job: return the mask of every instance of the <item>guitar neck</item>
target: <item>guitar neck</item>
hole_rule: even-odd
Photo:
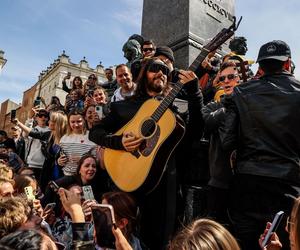
[[[210,51],[204,47],[203,47],[200,53],[190,66],[189,65],[188,70],[190,70],[194,72],[196,72],[196,71],[204,60],[209,53]]]
[[[183,86],[180,82],[176,82],[172,87],[172,89],[170,92],[163,100],[152,115],[151,117],[157,122],[167,109],[174,100],[176,97],[178,93],[179,93]]]
[[[210,43],[202,47],[200,54],[197,57],[193,62],[188,68],[188,70],[190,70],[196,73],[197,70],[208,54],[212,51],[216,49],[222,44],[226,41],[234,34],[233,30],[231,30],[232,26],[228,29],[222,29],[214,38]],[[167,109],[169,106],[174,100],[177,94],[179,93],[183,86],[180,82],[176,82],[172,87],[173,87],[169,94],[165,97],[161,103],[152,115],[151,118],[155,120],[157,122],[161,117]]]

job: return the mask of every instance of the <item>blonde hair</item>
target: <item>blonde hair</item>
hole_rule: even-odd
[[[171,242],[169,246],[169,250],[199,250],[203,249],[208,250],[241,250],[237,242],[233,236],[223,226],[216,222],[208,219],[198,219],[178,233],[175,237]]]
[[[15,184],[15,183],[14,179],[7,178],[1,177],[0,180],[0,186],[1,188],[2,184],[9,182],[11,185],[12,183],[13,188]]]
[[[2,179],[6,179],[11,180],[12,178],[10,176],[10,172],[14,172],[13,171],[11,168],[4,164],[0,163],[0,178]]]
[[[17,197],[12,197],[14,198],[5,199],[4,201],[0,201],[0,238],[1,238],[6,235],[17,230],[22,224],[26,222],[30,214],[31,210],[27,203],[23,198]]]
[[[51,112],[50,116],[50,120],[55,123],[55,131],[53,131],[51,136],[53,137],[54,141],[55,144],[59,144],[59,142],[63,135],[65,135],[67,131],[67,126],[68,122],[66,114],[62,112]]]

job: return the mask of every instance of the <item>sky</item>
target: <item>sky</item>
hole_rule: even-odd
[[[143,0],[87,0],[83,1],[77,0],[0,0],[0,49],[5,51],[4,57],[8,60],[0,75],[0,104],[7,99],[20,103],[22,99],[23,92],[36,83],[40,72],[45,69],[65,50],[73,63],[78,63],[85,56],[89,64],[93,69],[101,61],[105,67],[125,62],[121,48],[131,34],[141,34],[141,27]],[[247,37],[248,49],[247,58],[256,59],[259,48],[262,44],[272,40],[284,40],[290,45],[292,52],[292,58],[296,65],[296,77],[300,79],[300,33],[297,28],[300,23],[300,17],[297,13],[300,7],[300,0],[235,0],[236,6],[235,15],[244,17],[236,35]],[[224,0],[214,0],[220,2]]]

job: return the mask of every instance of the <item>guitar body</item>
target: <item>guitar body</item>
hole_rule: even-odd
[[[148,193],[152,191],[158,184],[165,170],[169,158],[171,154],[184,135],[185,130],[183,121],[177,118],[171,110],[167,109],[156,123],[151,117],[153,110],[157,109],[161,102],[154,99],[150,99],[143,104],[131,121],[114,134],[117,135],[121,135],[127,132],[132,132],[136,135],[145,139],[137,151],[133,152],[129,152],[121,150],[115,150],[107,148],[104,151],[104,164],[108,173],[116,185],[122,190],[127,192],[131,192],[135,191],[139,192]]]

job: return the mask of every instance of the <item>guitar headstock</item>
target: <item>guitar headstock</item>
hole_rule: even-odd
[[[234,20],[232,24],[229,28],[223,28],[209,43],[204,46],[203,47],[199,55],[189,67],[188,69],[193,71],[197,74],[197,70],[199,66],[203,61],[208,54],[209,53],[217,49],[232,36],[237,29],[242,19],[242,17],[241,17],[236,26],[236,17],[233,17]]]
[[[242,19],[242,16],[238,22],[237,26],[236,23],[236,17],[233,17],[234,20],[232,24],[229,28],[223,28],[208,44],[204,46],[204,48],[210,51],[213,51],[217,49],[231,37],[237,29]]]

